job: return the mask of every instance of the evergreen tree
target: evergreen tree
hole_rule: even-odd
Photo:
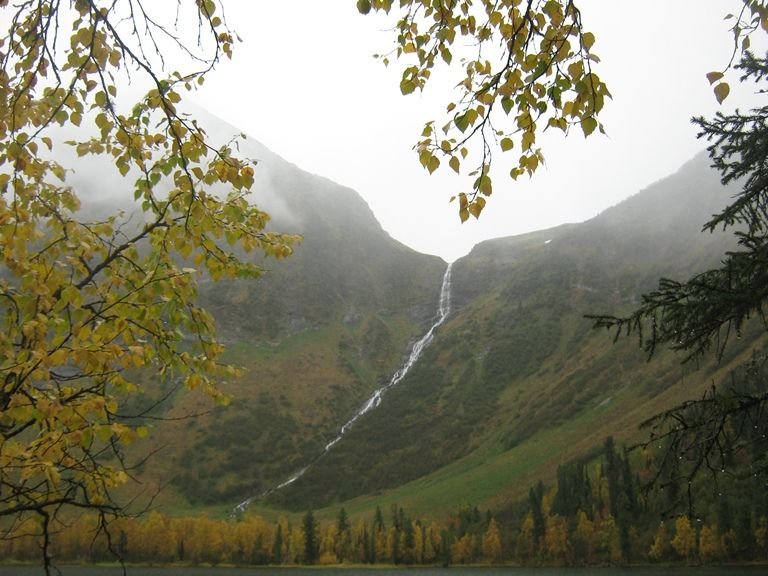
[[[319,554],[319,546],[317,530],[317,523],[311,509],[305,515],[302,523],[304,539],[304,564],[314,564],[317,562]]]
[[[534,545],[538,551],[541,549],[541,545],[545,534],[545,520],[542,508],[542,502],[544,494],[544,485],[540,480],[535,486],[529,490],[529,502],[533,523],[533,537]]]
[[[278,522],[276,530],[272,548],[272,563],[278,565],[282,564],[283,560],[283,542],[282,525]]]
[[[336,524],[335,553],[339,562],[342,562],[349,557],[351,550],[351,535],[349,522],[347,514],[343,506],[338,513]]]
[[[721,359],[730,340],[749,328],[748,321],[755,317],[762,320],[762,331],[767,327],[764,308],[768,298],[768,106],[762,106],[745,113],[717,114],[714,119],[695,118],[693,122],[700,128],[699,137],[709,141],[708,151],[714,168],[719,171],[723,184],[740,183],[743,187],[730,204],[704,224],[704,231],[733,230],[738,246],[725,255],[720,266],[700,273],[685,282],[662,278],[657,289],[643,296],[643,305],[627,317],[595,316],[596,326],[616,329],[616,336],[636,332],[649,356],[662,344],[683,352],[689,361],[711,350]],[[749,447],[767,437],[768,421],[763,415],[768,403],[767,354],[761,351],[733,375],[732,381],[708,391],[703,397],[666,410],[651,421],[653,443],[665,438],[668,448],[660,469],[667,467],[672,481],[686,486],[701,469],[719,470],[732,467],[737,452],[753,457],[753,473],[765,478],[768,468],[764,449],[750,455]],[[768,59],[747,53],[736,68],[742,71],[741,82],[753,82],[763,89],[768,79]]]
[[[379,506],[377,506],[374,515],[371,537],[370,562],[375,563],[381,558],[385,557],[386,553],[386,528],[382,512]]]
[[[609,507],[610,513],[614,518],[618,518],[619,512],[618,501],[619,503],[619,475],[620,473],[617,454],[616,452],[613,438],[610,436],[604,440],[605,472],[608,481],[609,499]]]
[[[375,553],[374,549],[373,540],[369,534],[367,525],[364,525],[363,530],[362,538],[363,556],[363,562],[366,563],[373,564],[375,561]]]
[[[374,531],[383,530],[385,526],[383,515],[381,510],[379,506],[377,506],[374,514],[374,518],[373,525]]]

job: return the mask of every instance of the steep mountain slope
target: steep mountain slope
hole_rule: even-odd
[[[346,503],[349,511],[396,502],[420,513],[439,513],[467,503],[498,506],[520,497],[535,480],[551,478],[559,463],[599,446],[608,434],[625,441],[638,437],[637,424],[669,405],[700,394],[702,389],[723,376],[738,356],[747,354],[761,332],[748,333],[731,347],[722,365],[681,365],[679,357],[663,352],[649,364],[633,338],[613,344],[610,335],[593,331],[585,313],[621,313],[638,304],[640,293],[653,287],[660,276],[684,277],[716,262],[733,241],[728,235],[700,233],[702,224],[728,201],[729,191],[722,188],[704,156],[698,156],[673,175],[588,222],[481,244],[454,265],[454,314],[441,329],[433,345],[399,387],[388,394],[379,410],[361,423],[302,479],[271,497],[271,505],[298,509]]]
[[[230,359],[246,368],[246,375],[227,389],[235,399],[228,407],[189,422],[189,438],[177,445],[178,429],[159,434],[159,439],[176,448],[170,451],[175,487],[189,502],[229,504],[275,486],[315,457],[371,392],[386,381],[402,360],[409,342],[420,334],[436,312],[441,277],[446,265],[440,258],[421,255],[388,237],[368,207],[354,191],[298,169],[250,140],[240,147],[243,155],[259,160],[258,200],[273,216],[274,229],[300,233],[304,238],[293,256],[284,262],[264,262],[270,271],[255,283],[239,282],[203,286],[202,300],[212,309],[230,346]]]
[[[141,398],[131,401],[132,412],[139,413],[167,394],[170,398],[150,412],[146,422],[152,429],[151,446],[160,452],[140,468],[143,482],[165,487],[160,499],[180,505],[221,504],[226,506],[272,487],[312,459],[375,388],[387,381],[407,353],[409,343],[420,335],[436,313],[441,278],[446,266],[440,258],[419,254],[396,241],[384,231],[363,199],[355,191],[301,170],[250,138],[238,144],[238,154],[258,161],[253,201],[272,215],[271,228],[303,236],[293,255],[284,261],[258,260],[266,271],[257,281],[212,282],[202,279],[199,298],[215,316],[221,336],[228,347],[228,360],[245,368],[243,378],[222,385],[232,398],[230,406],[213,408],[203,395],[180,394],[155,382],[151,374],[145,374],[146,385]],[[130,184],[101,160],[68,158],[78,169],[70,179],[91,215],[109,212],[121,204],[129,211],[132,204],[115,191],[128,188],[125,196],[130,198]],[[197,108],[192,111],[215,145],[228,143],[239,130]],[[147,451],[146,443],[136,446],[134,457],[139,460]]]

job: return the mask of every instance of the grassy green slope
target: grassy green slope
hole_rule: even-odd
[[[439,514],[467,503],[500,507],[527,493],[528,487],[538,479],[551,479],[560,463],[600,446],[607,435],[614,435],[621,443],[642,437],[637,425],[663,408],[700,394],[705,387],[723,378],[731,365],[750,353],[761,331],[744,334],[721,364],[681,365],[679,357],[665,351],[649,363],[632,338],[613,344],[609,334],[593,331],[583,314],[628,311],[638,303],[641,292],[652,288],[661,275],[684,277],[716,262],[732,241],[724,235],[701,235],[701,224],[727,201],[729,192],[722,189],[700,156],[675,174],[589,222],[482,244],[454,267],[454,303],[459,309],[441,329],[437,339],[402,384],[387,394],[381,407],[354,428],[338,446],[297,482],[271,498],[267,505],[295,509],[345,506],[353,513],[396,502],[419,514]]]

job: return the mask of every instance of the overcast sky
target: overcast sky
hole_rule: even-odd
[[[566,139],[558,135],[545,140],[546,166],[531,179],[496,181],[494,194],[480,220],[459,224],[456,205],[447,203],[451,195],[467,189],[467,182],[443,170],[430,177],[411,150],[425,121],[440,116],[451,94],[444,92],[455,76],[443,74],[432,90],[404,97],[399,92],[399,65],[386,68],[371,55],[388,50],[393,40],[386,17],[358,15],[354,0],[270,0],[244,1],[225,1],[226,19],[243,39],[231,62],[223,62],[193,99],[300,167],[357,190],[366,199],[384,228],[395,238],[417,250],[454,260],[483,239],[517,234],[589,218],[675,170],[704,146],[689,120],[692,115],[712,115],[718,107],[704,74],[725,66],[732,45],[725,14],[739,9],[742,0],[580,0],[584,25],[598,37],[594,50],[603,59],[597,70],[613,94],[601,117],[609,135],[584,139],[577,129]],[[746,89],[736,89],[726,102],[725,110],[758,102]]]

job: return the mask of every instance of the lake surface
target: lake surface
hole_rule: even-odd
[[[738,576],[742,575],[755,576],[768,574],[768,566],[722,567],[660,567],[616,568],[607,567],[603,568],[464,568],[460,567],[442,568],[346,568],[342,569],[334,568],[211,568],[189,567],[162,568],[158,567],[131,567],[127,569],[128,576],[332,576],[350,576],[356,574],[371,576],[572,576]],[[121,576],[123,571],[118,567],[66,566],[61,568],[62,576]],[[40,576],[42,569],[36,566],[0,566],[0,576]]]

